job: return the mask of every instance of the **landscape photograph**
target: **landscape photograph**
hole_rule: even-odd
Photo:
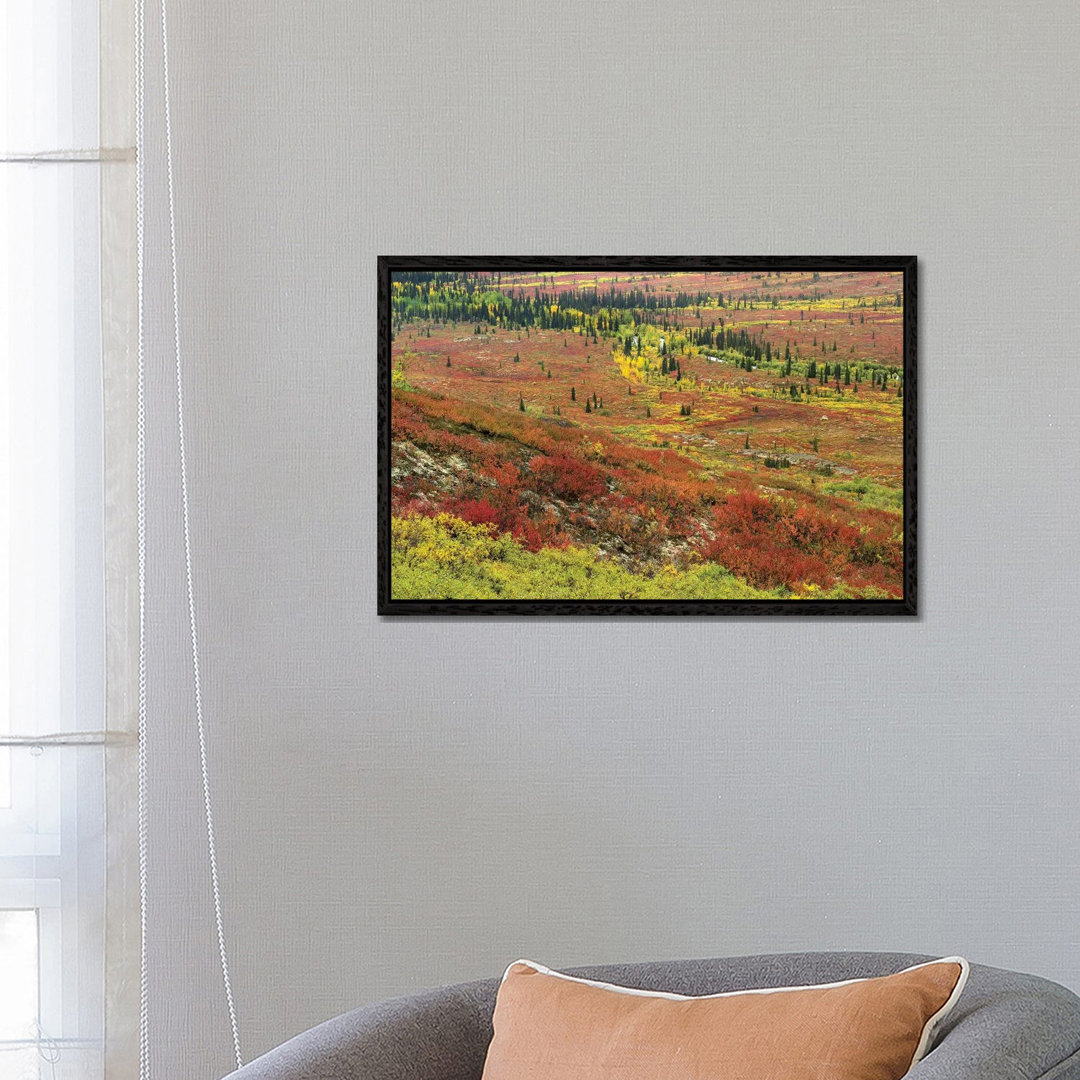
[[[834,611],[912,613],[912,546],[904,528],[914,502],[905,445],[913,446],[913,334],[906,334],[905,271],[911,289],[915,267],[883,259],[881,268],[788,268],[739,268],[561,265],[445,268],[432,259],[430,268],[381,267],[380,444],[380,601],[390,613],[433,604],[493,610],[492,602],[540,612],[547,601],[600,611],[607,605],[688,611]]]

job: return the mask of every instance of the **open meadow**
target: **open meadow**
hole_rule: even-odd
[[[394,599],[618,600],[895,599],[903,596],[903,298],[900,272],[642,273],[394,272],[391,281],[391,591]]]

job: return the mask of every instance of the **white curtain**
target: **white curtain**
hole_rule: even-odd
[[[106,846],[106,761],[121,790],[133,761],[126,707],[105,709],[128,695],[106,688],[106,638],[119,638],[119,649],[130,653],[127,605],[107,616],[106,595],[130,587],[130,562],[115,537],[106,543],[106,488],[121,490],[112,473],[124,474],[134,431],[112,435],[107,459],[103,417],[125,401],[116,384],[126,384],[129,295],[115,286],[130,276],[123,263],[126,173],[133,168],[114,139],[126,122],[126,93],[112,94],[130,74],[101,71],[102,49],[117,45],[125,21],[107,0],[6,0],[0,20],[4,58],[0,139],[0,349],[0,640],[0,949],[0,1078],[100,1078],[105,1073],[107,985],[131,975],[130,934],[106,948],[106,903],[112,889],[117,914],[130,910],[130,796],[114,800],[110,824],[119,843]],[[113,292],[103,308],[103,287]]]

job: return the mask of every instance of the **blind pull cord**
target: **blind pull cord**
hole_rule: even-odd
[[[142,957],[140,979],[140,1080],[151,1080],[146,951],[148,896],[146,867],[148,834],[146,734],[147,729],[145,588],[146,532],[145,319],[144,315],[145,249],[145,0],[135,0],[136,136],[136,234],[138,290],[138,420],[137,424],[139,623],[139,824],[140,906],[142,917]],[[176,396],[177,444],[180,484],[184,556],[196,726],[216,935],[236,1067],[243,1065],[233,993],[230,978],[220,890],[202,694],[189,510],[184,407],[173,148],[172,141],[167,0],[160,1],[163,90],[163,113],[165,140]]]
[[[137,512],[138,652],[137,839],[140,919],[139,1028],[139,1080],[151,1080],[147,933],[149,902],[148,878],[147,731],[147,655],[145,599],[146,589],[146,486],[144,258],[145,254],[145,142],[144,119],[145,97],[145,0],[135,0],[135,57],[136,215],[137,314]]]

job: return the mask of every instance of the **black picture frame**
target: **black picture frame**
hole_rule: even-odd
[[[377,613],[381,616],[724,616],[785,616],[790,617],[917,616],[917,256],[906,256],[396,256],[383,255],[377,260]],[[394,599],[391,590],[391,402],[392,346],[391,275],[401,271],[528,272],[601,271],[611,273],[676,272],[880,272],[901,273],[903,285],[902,344],[903,397],[902,412],[902,512],[903,516],[902,597],[889,599],[619,600],[500,600]]]

